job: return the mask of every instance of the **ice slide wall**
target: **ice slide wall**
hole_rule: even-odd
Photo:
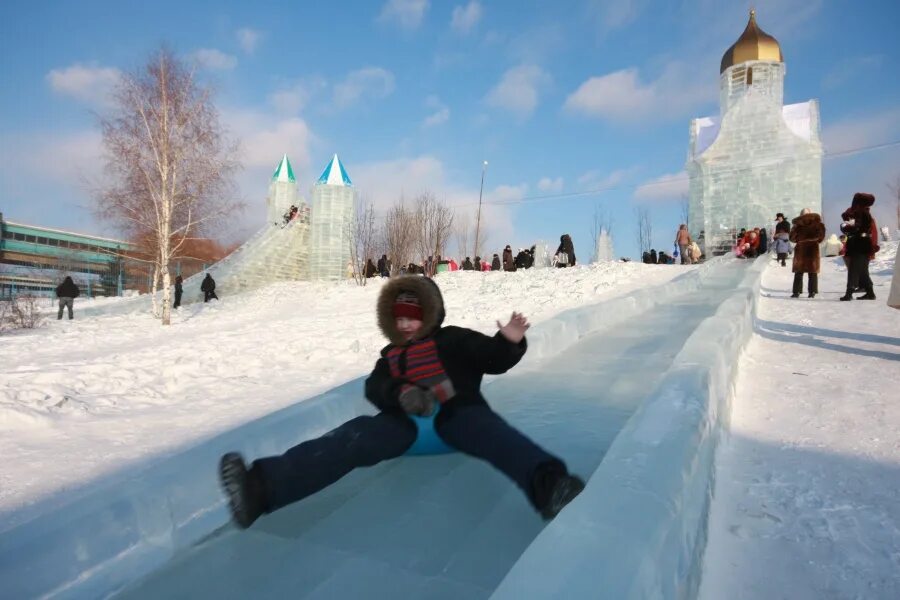
[[[537,537],[496,591],[495,597],[596,597],[599,593],[611,598],[690,597],[698,587],[711,482],[712,459],[722,417],[727,413],[736,356],[749,336],[760,271],[764,263],[755,264],[732,297],[691,336],[668,373],[658,395],[641,407],[617,438],[583,494]],[[227,524],[228,516],[213,468],[222,452],[236,448],[251,456],[279,453],[300,441],[320,435],[353,416],[374,411],[361,396],[362,381],[358,379],[209,440],[174,457],[136,472],[123,472],[69,493],[66,503],[55,500],[25,510],[0,535],[0,578],[9,597],[104,597],[154,570]],[[585,336],[634,317],[680,293],[696,289],[702,279],[715,276],[716,260],[670,283],[596,305],[570,310],[533,328],[529,335],[530,349],[520,368],[527,368]]]

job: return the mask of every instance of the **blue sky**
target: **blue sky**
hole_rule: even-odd
[[[598,207],[610,216],[617,255],[637,255],[635,206],[651,208],[656,248],[669,248],[680,218],[690,118],[718,113],[718,66],[722,54],[743,30],[751,3],[743,1],[683,0],[677,2],[372,0],[368,2],[96,2],[4,3],[0,10],[0,209],[7,219],[115,235],[91,216],[88,181],[100,175],[100,141],[94,113],[106,108],[106,94],[120,71],[134,69],[162,42],[201,67],[204,80],[215,88],[223,122],[242,143],[243,170],[236,178],[247,208],[222,236],[236,239],[262,225],[267,181],[283,153],[290,155],[304,197],[334,151],[339,154],[363,197],[382,207],[427,190],[474,217],[483,160],[488,160],[484,215],[491,247],[521,246],[571,233],[579,258],[589,258],[592,215]],[[900,141],[900,37],[896,33],[900,4],[896,0],[866,1],[773,0],[754,2],[760,26],[780,41],[786,64],[785,102],[819,99],[827,153]],[[900,146],[824,160],[824,212],[830,232],[853,191],[871,191],[877,195],[876,216],[893,225],[896,205],[886,184],[900,179]],[[602,78],[606,92],[585,110],[575,93],[591,78]]]

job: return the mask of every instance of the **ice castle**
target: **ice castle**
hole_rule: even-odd
[[[311,206],[307,205],[299,195],[296,179],[288,156],[284,155],[272,175],[266,201],[266,223],[260,230],[233,252],[201,273],[184,281],[184,304],[200,298],[199,287],[204,275],[209,272],[217,282],[217,291],[228,294],[255,289],[276,281],[317,280],[338,280],[346,277],[347,264],[350,258],[350,230],[355,209],[356,192],[344,166],[335,154],[312,190]],[[291,215],[291,206],[297,206],[295,214]]]
[[[821,164],[822,152],[818,104],[816,100],[787,105],[782,102],[785,67],[779,42],[758,27],[755,12],[751,10],[748,24],[740,37],[722,56],[720,71],[720,114],[691,120],[688,170],[689,180],[689,228],[693,235],[702,234],[708,253],[722,252],[730,248],[734,232],[742,228],[761,227],[773,221],[778,211],[790,218],[797,215],[804,206],[821,213]]]

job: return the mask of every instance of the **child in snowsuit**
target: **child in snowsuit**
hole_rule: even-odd
[[[536,510],[546,519],[552,518],[584,489],[584,482],[569,474],[565,464],[508,424],[490,408],[480,390],[483,375],[504,373],[517,364],[528,348],[524,335],[529,326],[525,317],[517,313],[492,338],[470,329],[443,325],[444,305],[439,289],[431,279],[403,275],[383,286],[377,305],[378,325],[389,341],[365,383],[365,397],[381,411],[375,416],[358,416],[321,437],[298,444],[281,455],[256,459],[248,469],[240,453],[227,453],[220,462],[220,477],[235,522],[242,528],[249,527],[261,514],[272,512],[322,490],[357,467],[368,466],[403,455],[414,443],[419,432],[416,423],[406,415],[435,416],[434,429],[442,440],[455,449],[488,462],[518,484]]]
[[[779,231],[773,236],[773,245],[776,253],[777,259],[783,267],[786,266],[786,259],[791,250],[791,247],[789,239],[789,232]]]

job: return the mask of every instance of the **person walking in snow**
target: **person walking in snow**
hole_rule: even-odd
[[[497,253],[493,254],[493,258],[491,264],[491,270],[494,271],[500,271],[502,267],[501,265],[501,261],[498,255]]]
[[[681,265],[689,263],[689,259],[687,255],[687,250],[691,242],[691,238],[688,230],[686,224],[681,224],[676,234],[675,243],[678,249],[680,256]]]
[[[464,262],[463,260],[462,270],[466,271],[470,271],[475,270],[475,268],[469,256],[466,256]],[[476,262],[478,259],[478,257],[476,257]]]
[[[66,276],[61,284],[55,290],[58,301],[58,320],[62,320],[64,309],[67,308],[69,321],[73,319],[73,311],[74,299],[80,295],[80,289],[70,276]]]
[[[382,278],[389,277],[389,270],[387,266],[387,258],[385,253],[379,259],[377,263],[377,272]]]
[[[511,248],[508,244],[503,251],[502,263],[504,271],[511,272],[515,271],[516,267],[514,263],[514,257]]]
[[[774,231],[777,233],[782,232],[789,233],[791,228],[791,224],[786,221],[784,214],[779,212],[776,215]]]
[[[375,416],[358,416],[318,438],[302,442],[281,455],[255,459],[248,468],[242,455],[231,451],[220,459],[219,474],[235,524],[247,529],[258,517],[313,495],[358,467],[371,466],[403,455],[418,438],[418,427],[408,415],[434,418],[435,432],[446,444],[466,454],[486,461],[518,484],[534,508],[546,519],[551,519],[584,489],[584,481],[570,474],[564,462],[530,440],[491,409],[480,390],[483,375],[505,373],[519,362],[527,350],[528,319],[515,312],[493,337],[465,328],[442,325],[446,312],[440,290],[431,278],[397,277],[385,285],[380,292],[376,308],[379,327],[388,341],[365,383],[365,396],[380,412]]]
[[[204,294],[204,302],[209,302],[209,300],[214,299],[218,300],[219,299],[215,292],[216,284],[215,280],[211,276],[208,272],[201,284],[201,290]]]
[[[825,228],[820,216],[805,207],[798,218],[793,219],[789,236],[791,242],[795,243],[792,269],[794,276],[791,298],[798,298],[802,290],[803,274],[808,273],[808,298],[814,298],[818,292],[818,275],[820,268],[820,253],[819,244],[825,239]]]
[[[175,298],[173,306],[174,309],[178,309],[180,306],[183,293],[183,280],[181,275],[177,275],[175,279]]]
[[[573,242],[569,234],[563,234],[560,239],[560,244],[555,254],[557,261],[557,267],[562,268],[576,265],[576,260]]]
[[[791,250],[791,245],[789,239],[789,232],[780,231],[775,233],[773,240],[773,246],[776,253],[776,260],[780,262],[781,266],[786,266],[786,259]]]
[[[842,215],[843,222],[840,229],[847,235],[845,256],[849,262],[846,294],[839,300],[844,301],[854,300],[851,294],[860,286],[864,287],[866,293],[856,298],[862,300],[876,300],[873,284],[869,274],[869,262],[879,249],[877,242],[878,231],[876,221],[869,211],[875,200],[874,195],[866,193],[855,193],[851,205]]]

